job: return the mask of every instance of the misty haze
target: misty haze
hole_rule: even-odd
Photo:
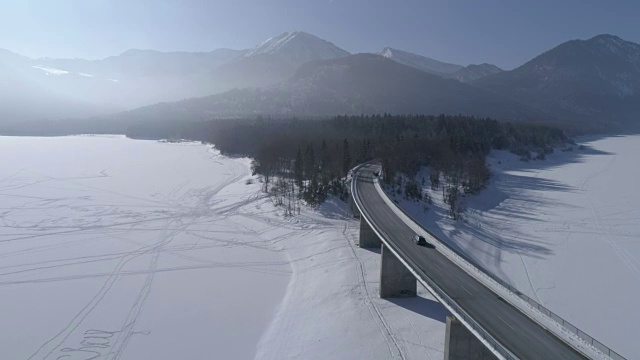
[[[0,359],[14,360],[167,359],[640,359],[640,311],[640,197],[637,155],[640,151],[640,5],[630,1],[607,4],[595,1],[513,3],[427,0],[401,3],[357,0],[292,1],[78,1],[8,0],[0,9]]]

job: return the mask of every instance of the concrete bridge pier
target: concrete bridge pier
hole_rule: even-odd
[[[408,297],[413,297],[417,296],[417,281],[415,277],[406,267],[389,249],[386,245],[381,244],[381,261],[380,284],[380,298]]]
[[[489,351],[485,345],[462,324],[458,319],[453,316],[448,316],[446,322],[445,348],[444,355],[444,360],[499,360],[493,353]]]
[[[371,227],[366,220],[362,217],[360,217],[359,245],[360,248],[376,248],[380,247],[382,242],[375,232],[373,231]]]
[[[350,195],[349,198],[349,204],[354,218],[360,218],[360,212],[357,206],[356,205],[352,195]]]

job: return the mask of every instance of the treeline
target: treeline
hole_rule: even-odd
[[[346,200],[347,192],[343,180],[349,169],[357,164],[377,158],[382,162],[385,183],[396,191],[400,187],[408,197],[418,197],[420,186],[414,178],[420,168],[427,165],[431,168],[430,185],[435,188],[442,187],[447,201],[455,204],[461,192],[474,193],[484,186],[490,174],[484,160],[492,149],[506,149],[525,157],[532,153],[543,154],[552,151],[552,147],[569,141],[562,130],[543,125],[499,122],[495,120],[461,116],[391,115],[386,114],[370,116],[340,116],[323,120],[277,119],[266,118],[217,120],[192,123],[139,124],[128,129],[127,136],[135,138],[160,138],[197,140],[212,143],[224,154],[247,156],[254,159],[253,171],[263,176],[265,190],[279,193],[283,204],[292,202],[290,198],[301,198],[311,204],[322,203],[330,193]],[[295,202],[287,207],[295,212]],[[276,185],[272,179],[279,179]]]

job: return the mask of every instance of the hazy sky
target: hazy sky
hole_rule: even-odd
[[[286,31],[303,30],[328,40],[351,52],[374,52],[388,46],[419,53],[438,59],[462,64],[488,62],[507,68],[519,65],[541,52],[566,40],[589,37],[602,33],[610,33],[640,44],[640,1],[634,0],[447,0],[179,0],[0,0],[0,47],[31,56],[100,58],[121,53],[130,47],[166,51],[177,50],[206,51],[221,47],[240,48],[252,47],[269,37]]]

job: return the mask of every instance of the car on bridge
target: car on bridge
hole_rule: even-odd
[[[417,234],[412,237],[412,241],[417,245],[422,246],[433,247],[433,245],[427,242],[425,238],[422,236]]]

